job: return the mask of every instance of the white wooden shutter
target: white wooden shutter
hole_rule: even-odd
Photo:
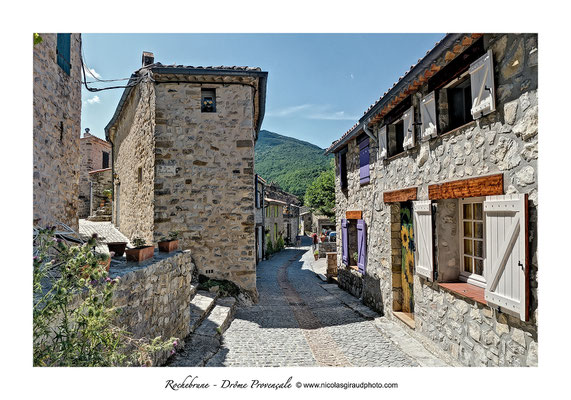
[[[382,160],[387,158],[387,128],[386,124],[379,129],[378,138],[379,136],[379,158]]]
[[[484,202],[486,246],[485,250],[484,273],[486,280],[485,298],[488,304],[500,307],[506,312],[517,316],[524,321],[528,319],[528,283],[527,214],[527,194],[513,194],[498,196],[488,196]]]
[[[425,200],[423,201],[414,201],[413,205],[415,248],[415,269],[417,274],[427,278],[429,281],[433,281],[433,246],[432,225],[431,200]]]
[[[493,58],[492,51],[488,49],[488,52],[470,65],[471,89],[472,104],[471,113],[474,119],[476,119],[495,111],[495,90],[494,81]]]
[[[403,146],[405,150],[408,149],[413,148],[415,145],[414,124],[413,126],[414,118],[414,106],[412,106],[403,114],[404,130],[404,135]]]
[[[435,92],[433,91],[422,99],[420,106],[422,127],[421,132],[421,139],[426,140],[433,137],[436,137],[437,133],[436,115]]]

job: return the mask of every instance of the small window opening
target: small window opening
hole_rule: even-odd
[[[468,75],[452,87],[447,88],[448,105],[449,115],[449,129],[451,130],[461,126],[473,120],[473,118],[470,111],[472,106],[470,76]]]
[[[102,169],[110,168],[109,167],[109,153],[107,152],[102,152]]]
[[[404,140],[404,121],[401,119],[394,123],[395,124],[388,125],[388,156],[391,157],[398,154],[404,152],[403,142]]]
[[[215,89],[202,89],[201,92],[201,112],[216,112],[216,96]]]
[[[141,183],[142,181],[142,167],[139,167],[138,170],[138,183]]]

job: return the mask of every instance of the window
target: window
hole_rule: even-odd
[[[448,129],[451,130],[461,126],[473,120],[471,112],[472,104],[471,93],[470,76],[467,74],[446,88],[446,94],[448,102],[448,112],[449,120]]]
[[[348,187],[347,178],[347,165],[346,158],[347,148],[342,149],[338,154],[338,171],[340,178],[340,185],[341,189],[345,189]]]
[[[201,112],[216,112],[216,96],[215,89],[202,89],[201,92]]]
[[[363,136],[358,139],[359,147],[359,155],[360,177],[360,185],[366,184],[370,182],[370,177],[369,154],[369,136]]]
[[[67,75],[70,75],[71,64],[70,61],[71,33],[57,33],[57,45],[56,49],[57,63],[63,70]]]
[[[139,184],[140,183],[142,182],[142,167],[139,167],[138,170],[137,179]]]
[[[483,210],[483,198],[468,198],[459,201],[460,243],[460,256],[461,265],[460,276],[462,280],[475,284],[479,286],[485,287],[484,270],[484,246],[485,238]]]
[[[404,152],[403,141],[404,143],[404,121],[401,119],[387,126],[388,138],[388,156],[391,157],[398,154]]]
[[[110,168],[109,167],[109,153],[107,152],[102,152],[102,169]]]

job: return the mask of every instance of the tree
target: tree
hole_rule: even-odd
[[[334,209],[335,203],[335,179],[334,164],[332,160],[329,168],[318,176],[310,185],[307,189],[304,200],[304,203],[314,210],[328,217],[331,217],[335,215]]]

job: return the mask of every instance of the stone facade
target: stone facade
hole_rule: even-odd
[[[300,201],[296,196],[281,189],[277,184],[272,183],[266,186],[265,191],[267,197],[286,203],[283,208],[283,222],[280,226],[280,230],[286,244],[294,244],[299,233],[300,219]]]
[[[90,179],[90,172],[105,169],[110,169],[111,165],[111,143],[90,134],[88,128],[84,134],[80,141],[80,149],[81,155],[80,172],[79,195],[79,218],[87,218],[98,206],[99,199],[93,199],[94,203],[92,205],[92,182]],[[107,153],[107,166],[104,165],[103,157],[103,153]],[[111,181],[107,188],[112,189]]]
[[[275,199],[265,198],[264,203],[266,207],[265,210],[264,227],[266,247],[270,241],[274,245],[280,236],[283,238],[285,234],[284,229],[284,210],[286,203]]]
[[[41,225],[49,225],[59,221],[77,230],[78,223],[79,172],[78,167],[80,158],[79,137],[81,118],[81,62],[80,58],[81,34],[70,34],[70,66],[69,75],[58,64],[56,51],[57,47],[57,34],[41,33],[42,42],[33,46],[33,186],[34,221]]]
[[[378,143],[370,139],[370,183],[361,186],[359,176],[359,146],[355,138],[346,141],[347,189],[341,190],[339,168],[336,169],[336,213],[337,232],[341,232],[341,222],[347,211],[360,210],[367,225],[367,259],[365,275],[342,264],[341,234],[338,234],[339,285],[391,318],[401,309],[403,293],[400,277],[401,254],[399,204],[384,202],[384,192],[416,187],[418,200],[429,199],[428,185],[502,173],[504,194],[523,193],[528,194],[529,250],[530,269],[529,280],[529,321],[500,312],[482,302],[445,289],[440,283],[457,281],[460,257],[458,246],[458,199],[433,201],[434,241],[436,280],[432,283],[414,273],[414,334],[428,341],[436,350],[447,353],[465,366],[504,366],[537,365],[537,209],[538,205],[537,162],[538,155],[537,34],[484,34],[463,36],[433,61],[440,68],[480,39],[484,50],[492,49],[496,95],[496,111],[467,124],[422,142],[417,128],[416,145],[411,149],[386,160],[380,161]],[[412,104],[418,113],[420,100],[433,89],[429,80],[409,92]],[[376,134],[383,122],[381,117],[368,127]],[[439,109],[439,119],[447,119],[447,109]]]
[[[155,63],[137,71],[132,78],[140,83],[125,91],[115,116],[105,130],[114,145],[115,199],[114,221],[126,236],[139,235],[149,242],[154,242],[173,231],[179,232],[180,248],[191,248],[199,273],[213,278],[230,280],[246,291],[256,294],[255,272],[254,171],[254,146],[263,113],[266,73],[256,69],[168,67]],[[201,105],[204,90],[214,94],[215,112],[204,112]]]
[[[132,270],[123,266],[118,268],[112,266],[110,270],[110,276],[114,278],[118,276],[120,280],[114,291],[113,300],[113,306],[120,310],[116,320],[117,325],[123,327],[132,334],[134,338],[143,338],[152,339],[160,335],[164,340],[174,337],[185,339],[190,332],[190,318],[191,284],[192,276],[195,266],[192,260],[190,251],[179,251],[149,262],[145,267]],[[155,355],[154,365],[162,365],[170,355],[169,351]]]

